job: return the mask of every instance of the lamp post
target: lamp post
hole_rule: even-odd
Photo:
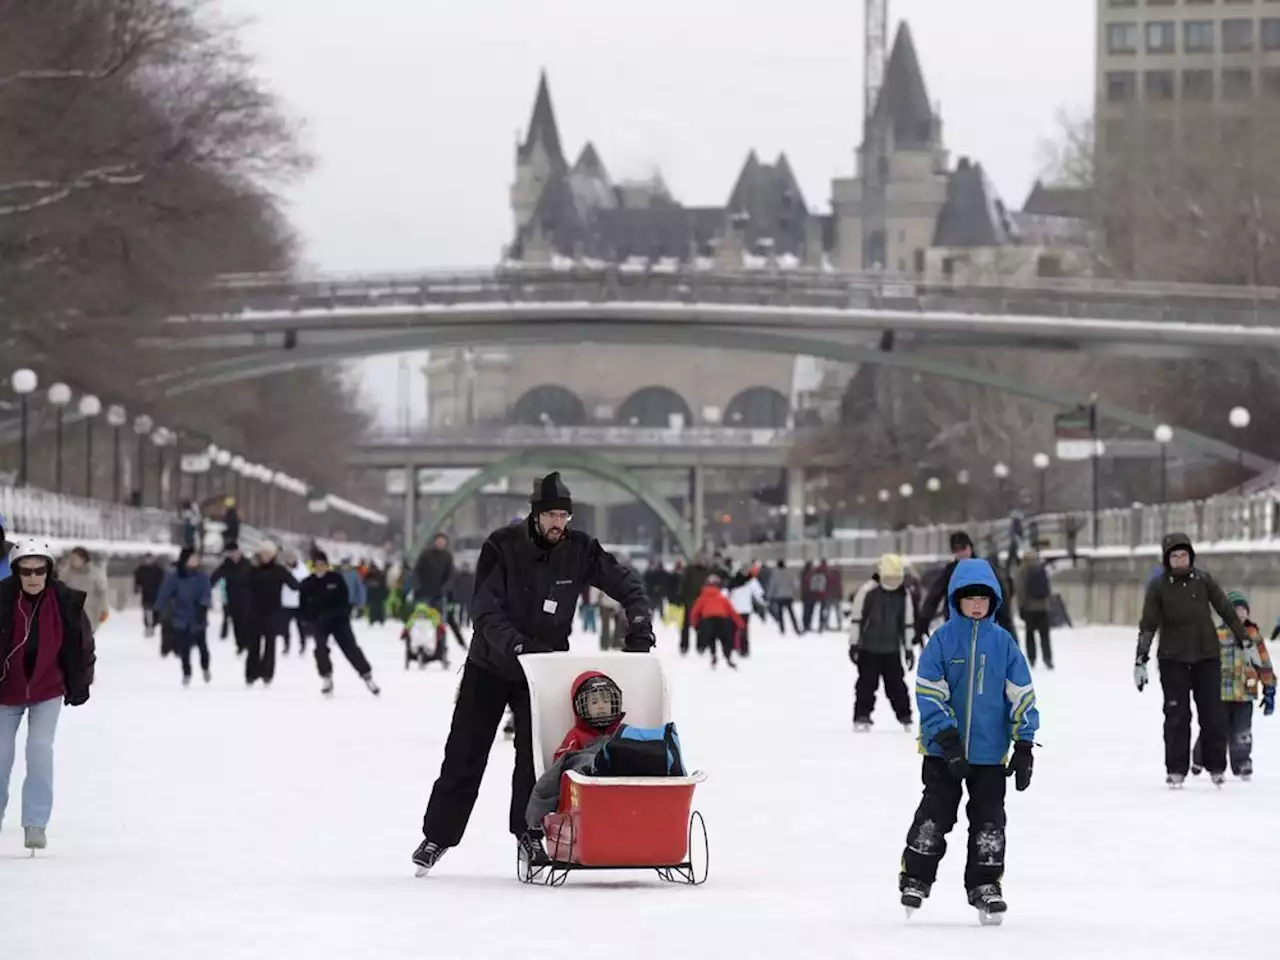
[[[157,427],[149,436],[156,449],[157,483],[157,505],[164,507],[169,498],[166,480],[166,465],[165,448],[170,441],[170,433],[165,427]]]
[[[914,493],[914,487],[909,483],[903,482],[898,489],[899,494],[902,499],[902,522],[904,527],[907,526],[910,516],[910,499]]]
[[[136,448],[136,485],[137,505],[141,507],[145,502],[145,440],[154,427],[154,421],[148,415],[140,415],[134,419],[133,428],[137,437]]]
[[[1248,409],[1242,406],[1236,406],[1230,410],[1228,418],[1231,426],[1237,430],[1244,430],[1250,425],[1251,415]],[[1244,474],[1243,451],[1237,441],[1237,463],[1240,480],[1237,494],[1242,497],[1244,493]]]
[[[27,367],[14,372],[11,377],[11,388],[19,396],[20,410],[20,463],[17,481],[19,487],[29,485],[29,446],[28,423],[28,397],[38,386],[38,378],[35,372]]]
[[[107,411],[107,421],[113,430],[113,500],[117,503],[121,502],[121,429],[127,421],[127,413],[123,407],[118,405],[111,405]]]
[[[1159,501],[1162,505],[1167,503],[1168,499],[1167,486],[1167,462],[1168,446],[1173,440],[1173,429],[1167,424],[1158,424],[1153,433],[1154,438],[1160,447],[1160,468]]]
[[[928,519],[931,524],[937,522],[936,500],[942,486],[941,481],[937,476],[931,476],[926,480],[925,487],[929,495],[929,515]]]
[[[961,488],[962,493],[961,498],[961,502],[962,522],[966,522],[969,518],[969,485],[971,481],[971,477],[970,472],[966,469],[962,469],[957,472],[956,479]]]
[[[1006,498],[1007,486],[1007,480],[1009,476],[1009,467],[1002,461],[998,461],[993,467],[993,474],[997,481],[997,494],[1000,505],[998,510],[1003,511]]]
[[[92,499],[93,475],[93,453],[94,423],[95,419],[101,412],[101,402],[96,396],[88,394],[81,397],[78,407],[80,413],[85,421],[85,499]]]
[[[1038,491],[1039,501],[1038,512],[1042,514],[1046,512],[1047,488],[1047,472],[1051,462],[1049,455],[1043,452],[1037,452],[1033,458],[1033,465],[1039,474]]]
[[[54,484],[55,492],[63,493],[63,432],[65,408],[72,398],[71,388],[67,384],[60,382],[56,382],[48,388],[47,395],[48,400],[55,409],[55,475]]]

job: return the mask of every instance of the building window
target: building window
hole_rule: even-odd
[[[1164,53],[1173,52],[1176,47],[1176,39],[1175,24],[1171,21],[1156,21],[1146,24],[1146,53]]]
[[[1254,47],[1254,23],[1253,19],[1237,18],[1222,20],[1222,51],[1228,53],[1251,52]]]
[[[1139,33],[1137,24],[1132,22],[1124,23],[1113,23],[1107,25],[1107,48],[1109,53],[1114,54],[1137,53]]]
[[[1260,70],[1260,90],[1267,97],[1273,99],[1280,99],[1280,67],[1265,67]]]
[[[1280,50],[1280,18],[1264,18],[1261,22],[1261,41],[1263,49],[1269,51]]]
[[[1175,6],[1175,0],[1146,0],[1146,6],[1150,7],[1171,6]]]
[[[1214,97],[1214,75],[1211,69],[1193,69],[1182,71],[1182,99],[1189,101],[1212,101]]]
[[[1111,8],[1129,8],[1137,6],[1137,0],[1109,0],[1108,6]]]
[[[1173,70],[1154,70],[1144,72],[1144,96],[1147,101],[1158,102],[1167,102],[1175,99],[1175,82]]]
[[[1188,53],[1205,52],[1213,52],[1215,45],[1214,41],[1215,37],[1214,23],[1210,21],[1185,21],[1184,26],[1184,52]]]
[[[1222,71],[1222,94],[1224,99],[1233,100],[1239,100],[1251,98],[1253,94],[1253,74],[1250,68],[1229,68]]]
[[[1111,103],[1119,103],[1130,102],[1136,99],[1137,75],[1132,71],[1113,71],[1106,74],[1106,81],[1107,101]]]

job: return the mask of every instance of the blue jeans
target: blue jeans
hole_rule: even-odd
[[[25,751],[26,771],[22,794],[22,826],[47,827],[51,815],[53,799],[53,748],[57,723],[64,700],[61,696],[25,706],[0,706],[0,821],[8,803],[10,778],[16,754],[16,739],[23,715],[27,714],[28,728]]]

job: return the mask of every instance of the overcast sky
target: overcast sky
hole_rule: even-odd
[[[224,9],[253,18],[244,36],[266,79],[305,123],[305,140],[320,160],[315,173],[288,194],[290,211],[315,269],[365,271],[493,265],[512,232],[508,196],[516,135],[528,122],[539,70],[546,67],[562,136],[569,159],[590,138],[615,179],[662,171],[675,196],[693,206],[724,203],[749,148],[769,160],[785,149],[811,207],[828,210],[831,177],[851,174],[862,114],[862,4],[856,0],[645,0],[358,0],[224,0]],[[1092,99],[1094,3],[1083,0],[890,0],[892,21],[910,21],[930,94],[940,107],[948,147],[981,160],[1009,205],[1019,207],[1043,162],[1042,143],[1055,134],[1060,111],[1081,115]],[[395,403],[395,364],[375,363],[380,404]]]

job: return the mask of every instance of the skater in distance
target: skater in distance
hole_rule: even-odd
[[[1235,643],[1255,666],[1259,665],[1253,642],[1221,587],[1208,572],[1197,568],[1191,540],[1185,533],[1175,532],[1163,537],[1163,572],[1148,583],[1140,621],[1133,680],[1140,693],[1149,682],[1148,665],[1152,643],[1159,633],[1158,661],[1164,700],[1164,741],[1167,786],[1182,787],[1191,763],[1191,700],[1194,696],[1200,724],[1203,765],[1217,786],[1223,783],[1227,759],[1227,720],[1222,701],[1219,638],[1212,614],[1216,611],[1233,637]]]
[[[547,862],[540,831],[526,827],[526,808],[535,780],[532,746],[529,689],[517,657],[523,653],[567,651],[577,603],[585,587],[593,586],[620,602],[628,618],[623,650],[647,653],[654,644],[649,602],[639,574],[621,564],[587,533],[569,528],[573,509],[571,495],[557,471],[535,481],[526,520],[494,531],[483,545],[477,565],[471,609],[474,632],[464,667],[440,774],[433,787],[423,821],[423,840],[412,856],[419,876],[426,874],[449,848],[460,843],[474,806],[492,745],[506,707],[511,706],[515,727],[515,764],[508,824],[529,864],[536,866]]]
[[[1005,859],[1006,777],[1014,777],[1018,792],[1028,788],[1033,770],[1033,741],[1040,724],[1029,666],[1012,635],[994,621],[1003,599],[997,574],[986,560],[964,559],[958,562],[947,587],[951,616],[930,638],[919,659],[915,695],[920,715],[920,740],[925,753],[922,771],[923,795],[908,832],[899,881],[902,903],[909,915],[928,898],[946,847],[946,836],[955,825],[963,788],[967,786],[968,850],[964,881],[969,903],[978,910],[982,923],[998,923],[1006,908],[1001,885]]]

